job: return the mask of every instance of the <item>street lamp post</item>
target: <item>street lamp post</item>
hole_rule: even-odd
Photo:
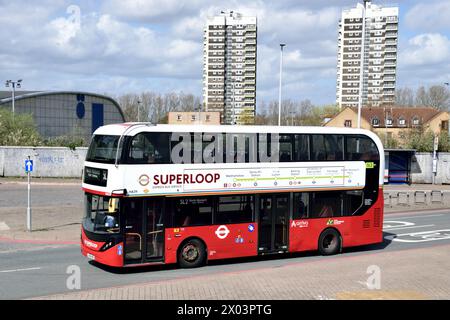
[[[140,108],[141,102],[139,99],[137,102],[138,106],[137,115],[137,121],[140,122]]]
[[[280,67],[279,86],[279,95],[278,114],[278,126],[282,125],[281,124],[281,95],[282,77],[282,70],[283,52],[283,47],[287,44],[280,44]]]
[[[357,124],[357,128],[361,128],[361,110],[363,101],[363,92],[362,92],[364,88],[363,82],[364,74],[364,66],[365,44],[365,36],[366,22],[365,24],[366,16],[366,2],[365,0],[363,5],[362,12],[362,33],[361,42],[360,63],[360,73],[359,82],[360,80],[359,89],[358,110]]]
[[[202,106],[203,105],[199,104],[196,109],[197,113],[197,120],[198,124],[201,124],[201,118],[200,120],[201,116]]]
[[[16,81],[11,80],[7,80],[5,84],[6,87],[12,87],[12,111],[14,117],[15,109],[15,91],[16,87],[19,88],[21,88],[21,85],[22,79],[20,79]]]

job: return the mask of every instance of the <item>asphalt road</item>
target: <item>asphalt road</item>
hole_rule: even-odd
[[[0,299],[21,299],[60,293],[69,292],[66,284],[71,266],[78,266],[81,271],[81,290],[101,288],[146,282],[157,282],[172,279],[188,278],[199,275],[216,274],[245,270],[274,268],[298,262],[321,263],[331,258],[312,253],[247,259],[229,260],[211,263],[207,266],[196,269],[178,269],[174,266],[164,266],[114,270],[100,266],[91,262],[82,256],[78,245],[41,245],[22,243],[0,242]],[[385,239],[383,244],[347,249],[339,257],[346,257],[354,255],[373,254],[425,247],[434,247],[445,244],[450,244],[450,209],[431,212],[386,214],[384,221]]]

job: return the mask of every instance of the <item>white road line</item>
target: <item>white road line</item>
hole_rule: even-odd
[[[402,219],[409,219],[424,218],[433,217],[442,216],[445,214],[437,214],[433,215],[429,215],[415,216],[403,216],[405,217],[401,216],[395,218]]]
[[[30,268],[15,269],[7,270],[0,270],[0,273],[8,273],[24,271],[39,270],[42,268],[40,267],[34,267]]]
[[[412,226],[402,227],[398,227],[384,228],[383,231],[392,231],[404,229],[418,228],[429,227],[436,226],[433,224],[429,225],[423,225],[415,226],[417,225]]]
[[[6,231],[10,230],[9,226],[4,222],[2,221],[0,221],[0,231]]]

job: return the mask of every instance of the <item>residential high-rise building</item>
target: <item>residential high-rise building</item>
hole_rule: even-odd
[[[222,123],[229,124],[238,124],[253,123],[256,109],[256,65],[257,21],[256,17],[243,16],[239,13],[231,11],[208,19],[204,34],[203,100],[206,111],[220,111],[222,116]]]
[[[368,0],[364,0],[364,4],[358,4],[356,8],[343,10],[339,26],[337,78],[337,104],[341,107],[357,107],[361,98],[361,106],[374,106],[389,105],[395,102],[398,31],[398,7],[383,7],[373,4]],[[362,90],[362,94],[360,98],[360,90]]]

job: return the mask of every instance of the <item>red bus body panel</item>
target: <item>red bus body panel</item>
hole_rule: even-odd
[[[336,228],[342,236],[343,248],[378,243],[382,242],[383,209],[384,201],[382,188],[380,188],[378,198],[374,205],[363,216],[355,216],[293,220],[290,220],[289,229],[289,252],[313,251],[318,249],[318,242],[320,234],[327,228]],[[258,255],[258,223],[243,223],[239,224],[218,225],[191,227],[165,228],[164,264],[176,263],[178,250],[183,241],[190,238],[197,238],[202,240],[207,248],[207,260],[234,258]],[[81,244],[82,254],[86,256],[90,255],[95,257],[95,261],[107,265],[117,267],[124,266],[123,251],[124,244],[120,243],[104,251],[98,251],[106,243],[90,240],[82,230]],[[122,250],[117,249],[120,245]]]
[[[177,251],[181,243],[185,240],[192,237],[201,239],[206,244],[208,257],[206,258],[209,260],[233,258],[257,255],[258,235],[257,223],[244,223],[240,224],[218,225],[191,227],[169,228],[165,229],[166,240],[165,253],[165,263],[177,263]]]
[[[290,220],[289,235],[289,252],[293,252],[314,250],[318,250],[318,243],[319,237],[323,230],[327,228],[334,228],[338,230],[342,237],[342,244],[344,248],[377,243],[381,243],[383,239],[382,235],[384,199],[383,195],[383,191],[380,187],[378,198],[374,205],[364,214],[360,216],[354,216],[327,218],[306,219],[298,220]]]
[[[105,243],[103,242],[98,242],[88,239],[82,228],[81,233],[81,251],[84,256],[90,258],[94,257],[95,261],[105,265],[116,267],[121,267],[124,265],[123,260],[123,244],[122,242],[104,251],[99,251]],[[121,246],[122,250],[119,250],[119,246]]]

